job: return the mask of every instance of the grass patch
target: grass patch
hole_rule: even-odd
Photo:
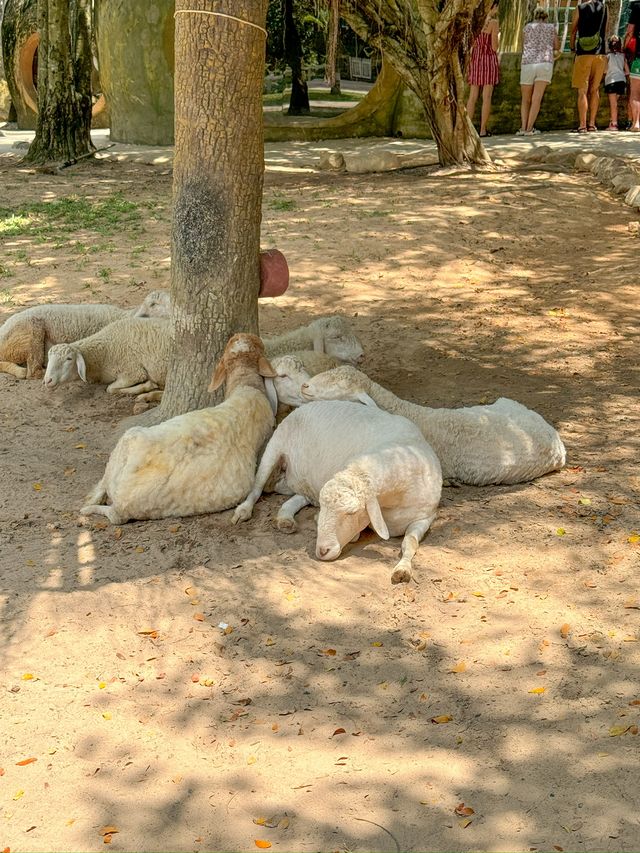
[[[270,209],[277,211],[288,211],[296,208],[296,202],[281,195],[275,195],[269,202]]]
[[[0,290],[0,304],[6,306],[10,307],[16,305],[12,295],[11,291],[7,288]]]
[[[52,239],[60,240],[61,232],[69,234],[83,230],[89,230],[104,235],[110,235],[122,230],[140,229],[142,218],[138,204],[125,200],[120,192],[99,201],[91,201],[74,196],[57,199],[50,202],[32,202],[23,205],[17,210],[0,207],[0,236],[28,236],[37,238],[44,243]]]

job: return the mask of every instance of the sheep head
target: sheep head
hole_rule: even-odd
[[[335,358],[339,361],[354,364],[360,363],[364,357],[363,347],[358,339],[353,333],[347,320],[340,316],[318,318],[308,325],[312,335],[314,350],[328,355]]]
[[[301,360],[295,356],[289,355],[283,355],[274,358],[272,364],[277,374],[273,381],[279,402],[285,405],[297,407],[306,402],[301,393],[301,385],[309,380],[310,375]]]
[[[145,318],[150,317],[170,317],[171,304],[169,292],[162,290],[156,290],[150,292],[135,312],[133,316]]]
[[[214,373],[208,390],[212,392],[218,389],[222,384],[226,383],[227,396],[234,385],[241,384],[253,384],[250,379],[258,375],[264,378],[274,378],[277,374],[266,357],[263,341],[257,336],[247,333],[239,333],[232,336],[229,340]]]
[[[85,382],[87,381],[85,360],[81,352],[70,344],[56,344],[49,349],[47,366],[43,381],[44,386],[49,389],[53,389],[58,385],[68,382],[78,378]]]
[[[304,401],[319,400],[343,400],[362,403],[375,406],[374,402],[365,391],[369,379],[364,374],[353,367],[345,365],[318,374],[304,381],[300,388],[300,393]]]
[[[347,470],[336,475],[323,486],[319,495],[320,510],[317,525],[316,556],[323,561],[330,561],[337,558],[347,543],[358,540],[361,531],[370,525],[381,538],[389,539],[389,533],[380,508],[378,500],[366,476]]]

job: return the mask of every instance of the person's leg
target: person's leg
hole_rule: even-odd
[[[466,107],[469,118],[472,123],[473,121],[477,100],[479,95],[480,87],[476,85],[470,85],[469,95]]]
[[[618,94],[612,92],[608,92],[608,97],[610,113],[610,128],[618,127]]]
[[[572,77],[572,88],[577,90],[577,105],[579,120],[579,130],[586,130],[587,108],[588,104],[587,97],[588,82],[589,80],[588,65],[590,57],[582,55],[575,57],[573,68]]]
[[[600,88],[603,76],[606,69],[606,57],[598,55],[593,57],[593,60],[590,71],[588,91],[588,105],[589,119],[588,126],[595,129],[600,98]]]
[[[494,87],[493,85],[485,85],[482,89],[482,98],[481,119],[480,134],[481,136],[486,135],[488,121],[490,116],[492,95]]]
[[[534,86],[530,85],[521,85],[521,130],[526,131],[528,126],[529,116],[529,111],[531,103],[531,98]]]
[[[528,123],[525,129],[529,131],[533,130],[535,122],[538,116],[544,93],[548,84],[547,81],[538,80],[534,83],[528,119]]]
[[[631,77],[630,80],[629,106],[631,115],[632,126],[632,130],[640,130],[640,78],[635,77]]]
[[[586,87],[578,89],[577,100],[577,105],[579,121],[579,129],[586,128],[587,124],[587,112],[588,104],[587,93],[588,89]]]

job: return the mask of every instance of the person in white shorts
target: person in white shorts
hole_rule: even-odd
[[[542,7],[537,7],[534,13],[533,20],[524,27],[523,36],[523,49],[520,80],[522,97],[521,104],[521,127],[517,134],[527,136],[540,133],[534,128],[546,87],[552,81],[554,58],[554,53],[561,48],[554,24],[548,22],[548,11]]]

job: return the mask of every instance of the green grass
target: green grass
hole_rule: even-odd
[[[0,291],[0,304],[6,306],[10,307],[16,305],[12,295],[10,289],[6,288]]]
[[[270,209],[277,211],[288,211],[296,208],[296,202],[293,200],[285,198],[284,196],[276,195],[269,202]]]
[[[122,230],[140,229],[142,218],[138,204],[128,201],[118,192],[99,201],[91,201],[74,196],[57,199],[50,202],[33,202],[21,205],[18,209],[0,208],[0,236],[13,237],[21,236],[34,237],[39,242],[47,242],[53,239],[58,241],[63,237],[82,230],[88,230],[104,235],[110,235]]]
[[[309,101],[316,101],[358,102],[363,99],[366,93],[356,92],[341,93],[335,95],[325,90],[309,90]],[[286,92],[276,92],[263,95],[263,105],[279,105],[283,103],[288,103],[290,97],[289,90]]]

